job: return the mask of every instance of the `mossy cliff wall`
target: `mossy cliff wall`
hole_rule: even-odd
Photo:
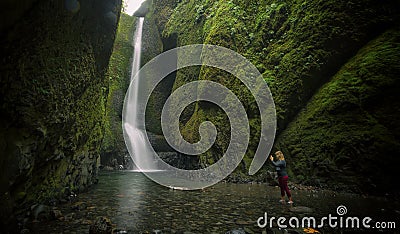
[[[105,131],[104,138],[101,147],[101,165],[109,166],[124,165],[124,167],[129,167],[130,165],[129,155],[124,142],[122,128],[122,117],[123,103],[126,91],[129,85],[133,51],[133,38],[136,24],[135,17],[122,13],[119,22],[115,41],[112,54],[110,59],[109,68],[107,72],[107,77],[109,81],[109,90],[107,100]]]
[[[163,106],[171,91],[175,78],[175,73],[168,76],[160,82],[154,90],[152,94],[149,99],[148,105],[146,108],[146,129],[152,133],[162,135],[161,124],[161,111]],[[158,19],[157,20],[154,8],[150,13],[146,15],[144,23],[143,39],[142,60],[142,65],[143,65],[164,51],[171,49],[162,40],[158,25],[157,23]]]
[[[235,0],[224,1],[204,0],[161,1],[154,0],[153,4],[155,21],[163,37],[164,45],[173,37],[177,46],[198,43],[204,43],[224,46],[240,53],[251,61],[263,75],[272,92],[276,106],[278,125],[276,148],[283,150],[290,165],[291,177],[302,183],[326,185],[360,191],[374,192],[378,187],[385,188],[386,182],[381,184],[379,176],[387,173],[387,183],[393,183],[395,177],[388,173],[400,152],[396,120],[400,115],[394,91],[399,83],[393,77],[398,71],[395,63],[398,53],[397,37],[400,3],[394,0],[378,1],[368,0],[342,1],[300,0],[296,1],[274,0],[253,1]],[[234,78],[221,71],[207,67],[183,69],[177,72],[174,89],[190,81],[205,79],[212,79],[225,85],[240,97],[250,118],[251,142],[242,164],[231,178],[245,176],[257,145],[260,128],[259,115],[249,92]],[[213,105],[198,103],[186,109],[181,118],[181,131],[186,139],[193,142],[198,141],[198,124],[205,120],[213,121],[220,131],[215,146],[199,158],[204,166],[216,161],[229,144],[229,129],[226,125],[224,113]],[[251,179],[264,178],[263,171]],[[387,160],[382,159],[382,154],[387,156]],[[307,120],[312,115],[312,121]]]
[[[400,27],[386,32],[365,46],[336,73],[334,77],[317,92],[294,120],[280,136],[277,142],[277,147],[288,153],[293,174],[301,181],[318,185],[319,183],[328,184],[338,188],[348,185],[353,185],[355,189],[363,190],[392,192],[398,190],[392,186],[397,175],[397,166],[400,162],[400,137],[399,133],[400,127],[398,120],[400,116],[400,106],[399,97],[400,83],[398,77],[400,73]]]
[[[108,82],[105,76],[113,43],[121,5],[121,0],[90,0],[84,1],[68,0],[64,1],[47,0],[43,1],[8,1],[8,8],[1,8],[1,15],[9,15],[11,20],[4,23],[1,28],[1,55],[0,75],[1,102],[0,131],[0,168],[1,172],[0,193],[2,211],[0,219],[3,223],[10,224],[14,218],[15,211],[34,203],[54,201],[73,192],[79,191],[96,182],[96,164],[99,157],[99,149],[103,136],[103,124],[105,113],[105,100],[108,88]]]
[[[109,80],[109,91],[107,101],[105,133],[101,151],[101,165],[116,167],[114,166],[122,165],[126,168],[132,167],[132,162],[125,145],[122,129],[122,118],[123,102],[130,82],[134,44],[133,38],[136,30],[137,22],[137,18],[126,14],[122,13],[118,28],[116,39],[114,45],[107,76]],[[141,54],[141,63],[144,64],[162,52],[163,47],[158,30],[152,17],[145,16],[143,25]],[[155,114],[161,110],[159,105],[153,105],[160,103],[157,100],[165,99],[166,92],[161,92],[164,87],[160,87],[155,90],[155,94],[151,98],[148,108],[147,119],[148,121],[146,125],[150,132],[159,133],[161,129],[159,122],[159,115]]]

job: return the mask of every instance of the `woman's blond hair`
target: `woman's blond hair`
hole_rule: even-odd
[[[285,160],[283,153],[280,151],[276,151],[275,154],[277,156],[278,160]]]

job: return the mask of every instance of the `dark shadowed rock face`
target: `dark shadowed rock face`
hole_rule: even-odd
[[[149,13],[151,5],[153,1],[151,0],[147,0],[143,2],[142,2],[141,6],[133,13],[133,16],[138,17],[144,17]]]
[[[96,165],[99,145],[102,139],[105,99],[108,84],[104,77],[108,64],[121,5],[121,0],[90,0],[84,1],[72,0],[56,1],[49,0],[45,1],[7,1],[9,8],[1,8],[1,15],[8,18],[1,26],[0,103],[0,159],[1,178],[0,183],[0,198],[2,209],[0,220],[5,223],[2,227],[14,225],[14,211],[38,202],[47,203],[75,191],[79,191],[96,182]]]

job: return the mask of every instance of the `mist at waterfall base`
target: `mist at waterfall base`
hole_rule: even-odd
[[[140,78],[137,74],[140,69],[141,57],[143,24],[145,19],[141,16],[137,21],[137,25],[134,37],[133,45],[134,47],[133,61],[131,69],[131,85],[133,89],[129,88],[125,103],[124,113],[125,119],[123,127],[127,135],[126,140],[126,144],[131,153],[131,157],[135,163],[136,171],[144,172],[147,171],[156,171],[157,167],[155,163],[155,158],[150,148],[151,147],[146,139],[145,129],[142,129],[138,126],[139,118],[144,118],[144,111],[139,103]]]

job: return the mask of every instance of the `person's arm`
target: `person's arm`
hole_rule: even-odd
[[[274,166],[279,167],[285,166],[284,165],[284,161],[279,160],[279,161],[276,162],[272,160],[270,161],[272,162]]]

